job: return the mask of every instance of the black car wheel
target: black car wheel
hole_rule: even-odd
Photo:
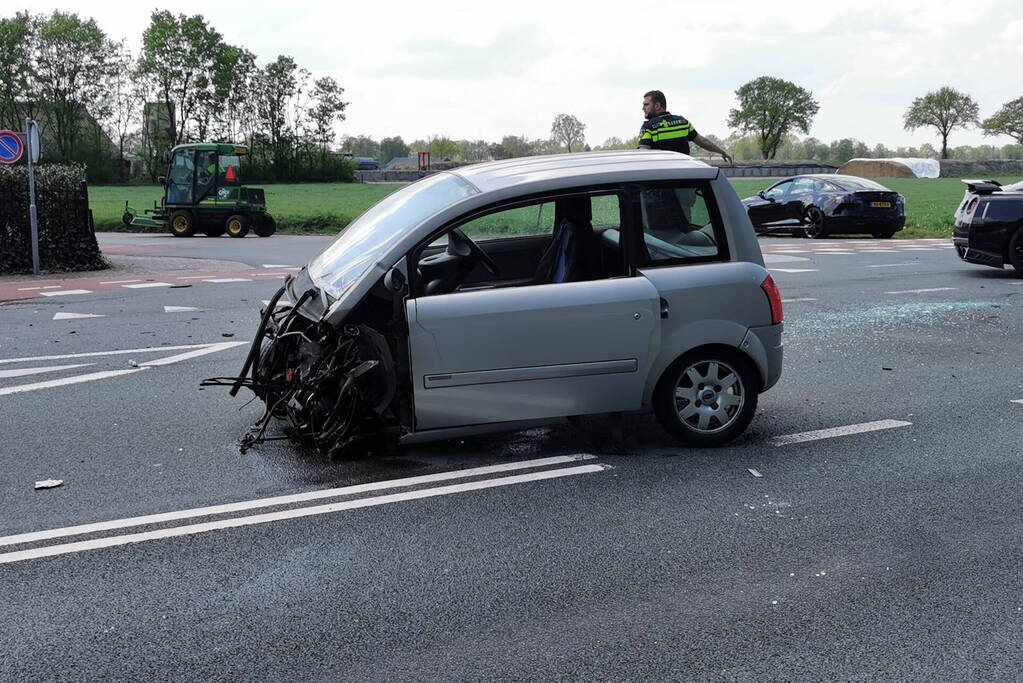
[[[276,232],[277,228],[276,222],[271,215],[266,214],[261,217],[257,217],[253,228],[257,236],[262,237],[267,237],[271,236]]]
[[[808,237],[814,239],[820,239],[827,236],[825,225],[825,215],[819,207],[811,206],[804,211],[804,234]]]
[[[1017,274],[1023,276],[1023,225],[1016,230],[1009,242],[1007,255],[1009,263],[1013,266]]]
[[[170,231],[175,237],[192,237],[195,232],[194,219],[190,212],[181,210],[173,212],[169,217],[168,223]]]
[[[248,217],[244,215],[238,214],[229,217],[225,224],[226,231],[229,236],[235,238],[243,238],[248,234],[250,227]]]
[[[745,430],[755,414],[758,398],[758,375],[750,362],[739,353],[720,348],[711,348],[687,353],[668,368],[658,385],[653,398],[655,412],[661,425],[682,442],[690,445],[708,447],[719,446],[729,442]]]

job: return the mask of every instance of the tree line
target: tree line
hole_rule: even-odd
[[[247,174],[254,180],[334,180],[351,178],[351,164],[330,151],[335,141],[335,124],[344,120],[343,88],[330,76],[316,78],[285,54],[266,64],[260,64],[251,50],[229,44],[201,15],[189,16],[158,10],[152,13],[138,54],[133,54],[122,41],[112,41],[92,19],[57,10],[49,15],[21,12],[0,20],[0,126],[21,131],[26,117],[40,120],[46,160],[86,163],[91,181],[125,181],[129,169],[124,163],[125,155],[138,157],[150,179],[163,172],[163,152],[175,145],[193,141],[244,142],[251,146]]]

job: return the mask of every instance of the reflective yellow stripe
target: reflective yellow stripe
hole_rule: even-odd
[[[646,130],[641,132],[640,140],[653,139],[653,136],[650,130]]]
[[[654,137],[654,141],[677,139],[687,137],[692,133],[692,128],[687,126],[685,129],[656,134]]]

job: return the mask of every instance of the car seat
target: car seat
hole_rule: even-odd
[[[555,283],[590,280],[596,276],[595,258],[598,254],[592,222],[592,210],[589,197],[575,197],[555,201],[555,226],[552,240],[542,255],[534,276],[535,283]]]

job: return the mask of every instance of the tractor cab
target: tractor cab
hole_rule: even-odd
[[[248,148],[242,145],[211,143],[177,145],[166,154],[167,174],[160,179],[164,186],[162,205],[143,215],[126,205],[125,222],[130,225],[168,227],[172,234],[179,237],[191,237],[198,231],[210,237],[218,237],[226,233],[233,237],[244,237],[251,230],[260,236],[271,236],[277,229],[272,217],[266,213],[265,195],[262,189],[242,185],[241,161],[248,153]]]

